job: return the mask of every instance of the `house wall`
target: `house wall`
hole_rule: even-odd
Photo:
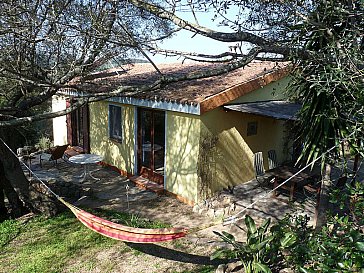
[[[207,135],[217,136],[216,148],[214,150],[213,155],[210,159],[213,167],[210,185],[212,192],[248,181],[255,177],[253,162],[253,154],[259,151],[263,152],[265,167],[268,170],[267,152],[271,149],[276,150],[278,163],[284,161],[286,157],[284,153],[285,130],[284,121],[277,120],[260,116],[231,111],[225,112],[221,107],[205,114],[201,117],[202,125],[202,138]],[[257,135],[247,136],[247,128],[248,122],[257,122]]]
[[[134,172],[135,158],[134,150],[135,144],[134,130],[135,126],[134,106],[123,105],[115,103],[111,103],[113,104],[121,106],[122,118],[122,134],[123,138],[121,143],[109,139],[108,124],[108,107],[109,103],[104,101],[93,103],[90,104],[90,147],[92,152],[103,156],[103,161],[120,169],[126,171],[131,174]]]
[[[232,104],[248,102],[264,101],[273,100],[283,100],[287,98],[287,97],[284,93],[287,86],[289,82],[289,77],[286,77],[278,81],[274,82],[273,82],[259,89],[253,91],[244,95],[237,99],[227,104]]]
[[[262,151],[264,159],[265,168],[268,169],[268,162],[267,158],[268,150],[272,149],[276,150],[278,163],[286,160],[287,156],[284,148],[285,140],[285,121],[278,120],[271,118],[232,111],[226,111],[221,107],[201,115],[201,142],[205,138],[217,137],[215,149],[214,147],[208,157],[211,173],[207,183],[209,183],[211,192],[217,191],[227,187],[249,181],[255,177],[253,162],[253,156],[255,152]],[[281,99],[284,81],[283,83],[273,83],[255,92],[250,93],[234,101],[234,103],[246,101],[262,101],[274,99]],[[257,135],[247,136],[247,127],[249,122],[257,122]]]
[[[54,145],[63,145],[67,144],[67,132],[66,115],[54,118],[53,119],[53,137]],[[52,112],[54,112],[66,109],[66,101],[65,97],[61,96],[53,96],[52,99]]]
[[[235,185],[254,179],[253,158],[253,152],[262,151],[267,165],[267,151],[275,148],[279,162],[285,158],[283,153],[284,135],[284,122],[259,116],[231,111],[225,112],[221,106],[200,116],[169,111],[166,111],[166,129],[165,176],[165,189],[189,201],[198,202],[205,198],[201,193],[207,182],[212,193],[230,185]],[[135,108],[124,104],[112,103],[122,106],[122,113],[123,143],[112,142],[108,137],[108,102],[98,102],[90,104],[90,140],[91,152],[102,155],[107,163],[133,174],[135,169]],[[261,101],[282,98],[283,83],[272,83],[256,92],[252,92],[234,101],[233,103],[248,101]],[[248,122],[258,122],[257,134],[253,136],[247,136],[246,130]]]
[[[200,118],[197,116],[174,112],[166,112],[166,148],[165,181],[165,189],[182,197],[191,201],[196,202],[198,193],[198,178],[197,173],[200,131]]]

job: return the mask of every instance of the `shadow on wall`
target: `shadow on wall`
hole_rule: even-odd
[[[108,102],[104,101],[100,102],[90,104],[90,140],[91,152],[99,154],[103,156],[103,160],[107,163],[115,166],[120,169],[125,170],[129,173],[133,173],[134,169],[134,148],[135,144],[134,131],[135,126],[134,119],[134,108],[131,106],[120,105],[122,108],[122,141],[120,142],[114,141],[109,139],[108,118]]]
[[[214,179],[212,179],[211,189],[216,192],[224,188],[246,182],[254,178],[253,154],[258,151],[262,151],[266,159],[268,150],[275,149],[279,158],[283,158],[284,134],[284,122],[272,119],[254,115],[235,112],[226,112],[221,109],[216,109],[200,117],[204,127],[203,131],[213,136],[217,136],[218,140],[216,147],[218,155],[215,159],[216,163],[216,170],[212,170]],[[247,128],[249,122],[256,122],[258,126],[256,135],[247,136]]]
[[[249,146],[246,142],[241,131],[238,130],[242,127],[242,118],[231,112],[227,113],[220,109],[215,109],[201,117],[203,125],[203,132],[200,136],[208,135],[216,137],[218,140],[216,144],[213,161],[215,161],[215,169],[209,170],[213,173],[210,175],[212,178],[209,185],[212,193],[250,180],[254,177],[253,163],[251,159],[253,153]]]
[[[229,186],[233,186],[250,180],[254,178],[254,170],[252,158],[253,157],[253,153],[249,146],[239,132],[234,126],[233,128],[224,131],[219,134],[219,141],[217,145],[219,150],[222,151],[223,156],[219,162],[217,172],[217,178],[214,182],[220,182],[217,186],[221,188],[226,188]]]

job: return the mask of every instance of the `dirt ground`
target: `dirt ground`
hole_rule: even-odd
[[[32,169],[38,177],[45,181],[52,180],[74,183],[85,189],[91,189],[92,195],[82,197],[73,204],[88,208],[100,208],[126,212],[154,221],[158,221],[170,224],[176,227],[194,228],[214,224],[217,220],[193,212],[191,207],[175,199],[137,188],[131,181],[107,167],[93,166],[93,175],[101,180],[97,181],[89,177],[82,183],[78,177],[83,171],[82,167],[64,162],[60,162],[55,166],[49,164],[41,168],[36,162],[32,164]],[[214,272],[214,268],[225,261],[215,260],[211,261],[209,257],[220,244],[217,236],[213,234],[212,230],[220,230],[218,225],[188,235],[187,237],[169,242],[154,244],[137,244],[121,242],[111,247],[95,253],[83,253],[77,260],[72,262],[68,267],[64,268],[64,272],[126,272],[130,273],[155,272]]]
[[[91,196],[82,196],[74,205],[92,208],[111,209],[130,213],[146,219],[168,223],[175,227],[183,227],[192,228],[201,227],[201,231],[190,234],[184,238],[165,243],[153,244],[134,244],[121,242],[111,247],[95,253],[84,253],[67,267],[63,272],[126,272],[130,273],[157,272],[182,272],[186,273],[209,272],[214,272],[217,265],[226,262],[219,260],[211,261],[210,256],[218,247],[223,245],[213,231],[226,231],[235,235],[239,240],[243,240],[246,233],[235,225],[221,225],[222,217],[213,219],[205,213],[200,214],[193,212],[193,208],[175,199],[137,188],[131,181],[109,168],[96,165],[92,166],[93,175],[101,180],[94,180],[89,177],[81,183],[79,176],[84,171],[81,166],[60,161],[56,166],[48,163],[41,168],[35,159],[32,164],[32,168],[38,177],[46,181],[53,179],[58,182],[70,182],[92,192]],[[301,195],[293,202],[288,202],[282,198],[271,198],[268,190],[258,186],[256,182],[252,181],[234,188],[236,210],[233,214],[240,213],[253,202],[257,201],[257,204],[239,216],[240,220],[235,223],[244,228],[243,217],[245,213],[253,217],[258,224],[269,217],[275,220],[283,217],[286,213],[301,214],[309,214],[311,218],[315,211],[313,202]],[[214,225],[208,228],[202,228],[208,225]],[[361,180],[364,176],[361,172]]]

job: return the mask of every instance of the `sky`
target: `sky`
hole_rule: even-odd
[[[171,38],[166,40],[158,46],[164,49],[168,49],[191,52],[209,54],[218,54],[224,52],[229,51],[229,47],[230,43],[226,43],[217,41],[204,37],[200,35],[195,35],[191,32],[183,30],[177,33],[176,35]],[[199,24],[205,27],[220,31],[231,32],[232,30],[227,27],[217,26],[217,22],[212,21],[213,16],[213,12],[197,12],[196,15]],[[178,58],[166,57],[162,55],[148,56],[156,63],[161,63],[182,62],[182,58],[178,59]],[[195,20],[191,12],[177,12],[176,15],[190,22],[195,23]]]

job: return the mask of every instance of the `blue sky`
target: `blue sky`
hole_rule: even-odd
[[[178,50],[187,52],[191,52],[209,54],[218,54],[224,52],[229,51],[228,46],[231,44],[216,41],[199,35],[194,36],[192,32],[182,30],[176,34],[176,35],[160,44],[159,43],[159,47],[166,49]],[[199,12],[195,14],[200,25],[216,30],[228,32],[232,31],[227,27],[217,26],[217,22],[212,22],[213,12]],[[156,55],[154,56],[150,56],[152,60],[156,63],[161,63],[182,62],[182,58],[179,59],[175,58],[167,57],[160,55]],[[189,21],[195,23],[195,20],[191,12],[176,12],[177,16]]]

